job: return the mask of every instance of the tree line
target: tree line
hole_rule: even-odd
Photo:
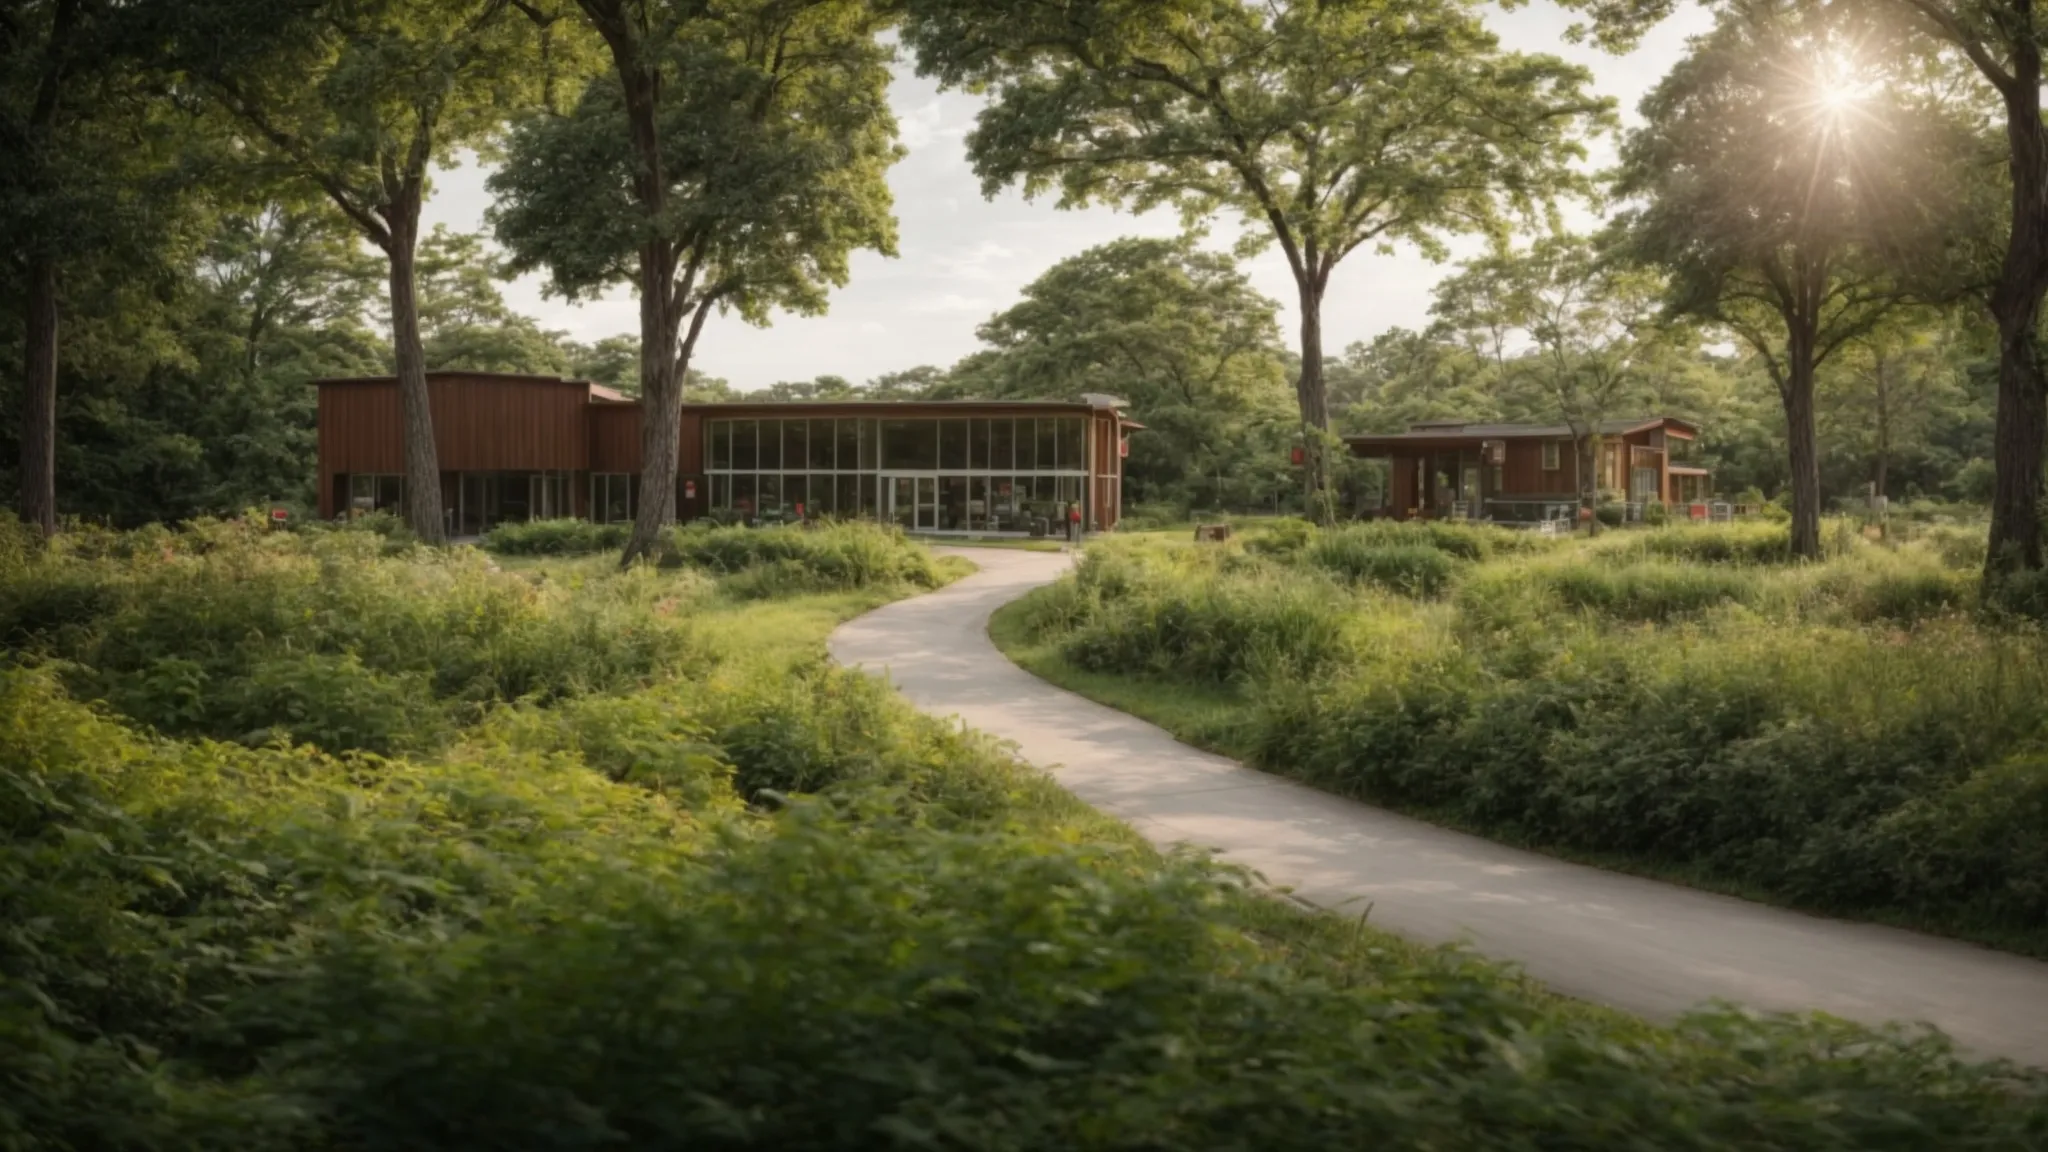
[[[1584,71],[1549,55],[1504,51],[1473,0],[1326,0],[1317,4],[1195,0],[901,0],[34,0],[0,15],[0,132],[19,161],[0,173],[6,299],[18,316],[21,513],[54,531],[59,453],[58,382],[140,371],[157,388],[227,395],[224,350],[310,325],[321,335],[278,347],[396,373],[405,411],[407,518],[430,541],[442,533],[424,372],[465,338],[464,362],[552,363],[633,387],[646,403],[644,502],[628,559],[673,518],[677,415],[709,314],[822,311],[857,249],[893,253],[896,229],[885,175],[901,151],[885,94],[896,44],[942,84],[988,96],[966,150],[985,187],[1242,222],[1240,253],[1276,247],[1291,272],[1300,327],[1284,355],[1233,266],[1215,253],[1113,245],[1058,268],[983,330],[987,351],[918,385],[928,394],[1150,389],[1161,431],[1134,476],[1215,477],[1216,494],[1278,445],[1301,449],[1304,509],[1332,518],[1346,357],[1325,352],[1322,302],[1352,252],[1405,245],[1437,258],[1459,234],[1491,241],[1437,293],[1431,332],[1391,340],[1465,349],[1482,393],[1541,395],[1590,451],[1589,427],[1668,381],[1711,370],[1736,346],[1777,395],[1796,549],[1817,552],[1824,461],[1820,397],[1832,379],[1859,380],[1874,409],[1872,482],[1885,486],[1899,446],[1959,409],[1923,366],[1982,340],[1993,375],[1990,580],[2041,569],[2042,453],[2048,410],[2036,341],[2048,274],[2048,142],[2039,115],[2041,24],[2026,0],[1717,0],[1714,27],[1647,99],[1611,173],[1587,170],[1588,143],[1619,123]],[[580,350],[502,316],[427,314],[437,254],[457,279],[485,274],[486,253],[419,233],[429,171],[465,149],[491,159],[492,230],[509,272],[535,272],[571,300],[629,283],[641,305],[638,336]],[[266,310],[197,272],[226,238],[283,212],[326,240],[334,298],[364,289],[361,250],[376,254],[384,335]],[[1581,33],[1619,51],[1672,9],[1674,0],[1569,0],[1593,16]],[[1164,316],[1165,292],[1214,311],[1197,332],[1133,331],[1133,309]],[[1575,236],[1560,223],[1571,202],[1592,203],[1607,223]],[[306,403],[243,372],[244,403]],[[185,312],[209,307],[231,339],[207,337]],[[1276,371],[1293,412],[1274,406]]]

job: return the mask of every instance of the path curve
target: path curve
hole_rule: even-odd
[[[840,664],[886,675],[915,705],[1009,741],[1080,798],[1125,820],[1158,845],[1187,842],[1213,848],[1316,905],[1357,914],[1370,903],[1372,923],[1423,942],[1467,941],[1483,954],[1521,964],[1531,975],[1563,993],[1663,1020],[1710,999],[1770,1010],[1820,1010],[1872,1024],[1895,1020],[1931,1022],[1973,1052],[2048,1067],[2048,963],[1895,929],[1826,919],[1560,861],[1433,826],[1286,781],[1179,743],[1161,729],[1053,686],[1011,664],[987,637],[988,618],[996,609],[1067,570],[1066,555],[992,549],[958,550],[981,571],[933,594],[894,603],[839,627],[829,644]]]

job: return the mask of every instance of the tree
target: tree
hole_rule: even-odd
[[[1936,191],[1950,138],[1939,125],[1846,72],[1850,49],[1828,11],[1801,0],[1743,0],[1726,7],[1715,28],[1642,104],[1646,124],[1626,141],[1617,193],[1637,203],[1619,222],[1635,255],[1670,272],[1673,309],[1732,330],[1760,356],[1778,389],[1786,422],[1792,497],[1792,552],[1808,559],[1819,557],[1820,465],[1814,404],[1816,373],[1838,350],[1868,332],[1908,299],[1895,273],[1939,247],[1941,209]]]
[[[1426,332],[1394,327],[1366,343],[1354,344],[1330,364],[1329,384],[1333,416],[1347,431],[1377,433],[1401,432],[1417,422],[1446,419],[1495,420],[1506,418],[1493,364],[1439,324]]]
[[[828,287],[845,283],[850,252],[864,248],[894,254],[895,230],[885,172],[901,154],[886,97],[889,52],[877,39],[883,16],[864,0],[578,0],[611,53],[614,76],[591,84],[568,116],[532,116],[514,128],[505,166],[489,181],[500,200],[491,217],[516,269],[546,268],[552,290],[573,299],[630,278],[640,297],[641,393],[644,402],[642,502],[623,561],[647,554],[674,516],[683,383],[705,322],[714,309],[733,309],[751,323],[766,324],[776,308],[812,314],[826,309]]]
[[[1125,474],[1135,500],[1193,502],[1204,480],[1213,481],[1209,497],[1218,507],[1227,502],[1224,480],[1284,460],[1289,401],[1275,302],[1254,290],[1231,256],[1201,250],[1190,237],[1174,240],[1127,238],[1094,248],[1056,264],[1025,288],[1021,302],[980,326],[979,335],[991,351],[973,367],[977,393],[988,398],[1074,399],[1090,391],[1128,399],[1133,415],[1151,430],[1135,444]],[[1255,498],[1239,491],[1239,504]]]
[[[190,186],[174,172],[173,158],[193,144],[168,112],[128,7],[113,0],[53,0],[0,6],[0,176],[0,283],[16,289],[23,336],[18,511],[47,537],[57,529],[56,465],[60,338],[68,281],[92,278],[80,265],[98,261],[138,281],[162,273],[192,236],[182,194]]]
[[[507,277],[500,258],[487,250],[481,237],[437,227],[421,242],[416,263],[417,295],[424,364],[428,370],[454,369],[546,375],[570,375],[575,373],[576,348],[560,334],[548,331],[508,307],[497,284]]]
[[[1585,93],[1587,74],[1554,58],[1501,52],[1471,0],[1086,0],[1061,5],[1024,0],[906,0],[905,38],[917,51],[921,70],[948,84],[994,89],[968,147],[987,192],[1018,182],[1029,196],[1057,188],[1064,207],[1102,200],[1143,208],[1173,204],[1191,221],[1225,209],[1249,222],[1248,237],[1279,244],[1294,278],[1300,314],[1298,400],[1309,505],[1327,519],[1328,404],[1324,374],[1322,304],[1339,262],[1363,246],[1409,242],[1436,257],[1448,232],[1499,230],[1509,214],[1531,217],[1579,180],[1572,169],[1585,130],[1604,121],[1609,105]]]
[[[1684,336],[1655,323],[1662,286],[1654,276],[1609,260],[1586,238],[1559,234],[1541,239],[1522,252],[1500,252],[1474,261],[1438,286],[1435,309],[1440,325],[1467,338],[1475,354],[1492,364],[1504,393],[1517,387],[1534,389],[1550,412],[1570,430],[1574,443],[1581,501],[1589,531],[1597,531],[1598,519],[1590,514],[1599,505],[1598,462],[1602,425],[1644,400],[1649,382],[1645,369],[1663,348]]]
[[[2044,298],[2048,298],[2048,124],[2043,120],[2044,47],[2048,47],[2048,17],[2033,0],[1831,0],[1830,7],[1862,20],[1885,20],[1908,36],[1904,46],[1873,38],[1881,46],[1957,53],[1988,89],[2004,134],[2002,156],[2010,195],[2003,229],[2002,250],[1979,293],[1998,331],[1998,380],[1992,525],[1985,571],[1986,589],[1993,589],[2013,574],[2044,568],[2044,448],[2048,448],[2048,374],[2039,343]],[[1677,0],[1562,0],[1566,5],[1593,10],[1598,38],[1611,48],[1625,48],[1649,25],[1669,14]],[[1917,171],[1934,175],[1939,167],[1923,163]]]
[[[1968,408],[1960,336],[1951,325],[1929,325],[1924,322],[1886,324],[1858,339],[1845,350],[1834,371],[1821,379],[1822,415],[1829,442],[1857,461],[1876,494],[1890,496],[1895,486],[1893,468],[1904,458],[1927,454],[1943,413]]]
[[[176,62],[231,119],[263,166],[322,195],[387,257],[393,358],[401,401],[405,468],[405,520],[424,541],[445,539],[440,480],[426,381],[427,358],[422,339],[416,267],[420,217],[432,164],[450,161],[458,150],[488,144],[511,109],[540,101],[555,68],[569,57],[558,52],[553,17],[534,0],[157,0],[154,9]]]

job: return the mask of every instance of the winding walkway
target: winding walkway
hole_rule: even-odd
[[[1183,745],[1153,725],[1054,687],[1009,663],[986,636],[992,611],[1064,572],[1068,556],[978,548],[965,552],[982,570],[937,593],[890,605],[842,626],[830,640],[837,661],[887,676],[917,706],[1015,743],[1022,755],[1090,804],[1119,816],[1158,845],[1186,842],[1214,848],[1312,904],[1357,915],[1369,908],[1372,923],[1424,942],[1466,941],[1484,954],[1520,963],[1531,975],[1563,993],[1665,1020],[1708,999],[1771,1010],[1821,1010],[1862,1022],[1922,1021],[1936,1025],[1974,1052],[2048,1067],[2048,964],[1902,930],[1824,919],[1560,861],[1439,828],[1308,788]]]

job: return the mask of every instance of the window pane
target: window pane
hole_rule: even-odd
[[[1057,467],[1056,444],[1057,425],[1055,420],[1042,418],[1035,421],[1037,447],[1035,468],[1040,471],[1049,471]]]
[[[368,474],[353,474],[348,477],[350,497],[352,501],[358,499],[369,499],[374,500],[375,491],[374,482],[375,478]]]
[[[881,426],[883,467],[887,469],[934,470],[938,465],[938,420],[924,419],[883,421]]]
[[[764,471],[778,469],[782,466],[782,455],[781,420],[763,420],[758,423],[760,428],[759,445],[759,468]]]
[[[969,467],[976,470],[986,470],[989,466],[989,420],[984,418],[970,420],[970,450]]]
[[[1069,503],[1078,504],[1082,498],[1083,479],[1078,476],[1062,476],[1057,478],[1058,482],[1057,498],[1063,506]]]
[[[992,530],[1009,532],[1021,530],[1020,525],[1021,510],[1015,477],[1007,475],[992,477]]]
[[[725,475],[710,476],[710,507],[717,509],[728,509],[732,507],[732,477]]]
[[[753,515],[757,509],[757,476],[752,473],[739,473],[732,477],[733,492],[732,509],[744,515]]]
[[[983,476],[974,476],[969,479],[968,526],[971,531],[989,531],[989,519],[991,508],[989,501],[990,482],[988,478]],[[985,421],[975,421],[977,426],[985,429]]]
[[[394,475],[378,476],[377,499],[377,508],[385,510],[395,510],[402,502],[401,478]]]
[[[757,447],[758,429],[755,421],[746,420],[732,422],[732,466],[735,470],[751,471],[757,467]]]
[[[860,516],[860,490],[861,478],[852,474],[841,474],[836,477],[835,514],[842,518],[850,519]]]
[[[764,473],[758,477],[758,510],[763,515],[772,515],[779,514],[783,508],[781,475]]]
[[[1058,466],[1061,470],[1074,471],[1085,470],[1087,466],[1084,449],[1083,417],[1062,417],[1056,422]]]
[[[860,444],[859,421],[843,419],[836,422],[837,466],[840,470],[851,471],[859,466],[859,450]]]
[[[1014,436],[1014,421],[1010,418],[998,418],[991,421],[990,440],[990,468],[995,471],[1008,471],[1015,467]]]
[[[879,446],[877,421],[873,419],[863,419],[858,422],[860,443],[859,448],[859,468],[864,471],[872,471],[877,469],[879,464]],[[869,512],[874,511],[873,496],[863,502],[864,509]]]
[[[834,466],[834,434],[833,421],[829,419],[815,419],[810,421],[808,467],[813,470],[831,471]]]
[[[1029,418],[1020,418],[1015,421],[1016,425],[1015,444],[1016,457],[1015,466],[1018,471],[1031,471],[1037,467],[1036,442],[1034,431],[1034,421]]]
[[[807,478],[803,475],[787,475],[782,478],[782,495],[785,507],[793,513],[800,512],[805,515],[812,515],[814,510],[809,507]]]
[[[804,420],[785,420],[783,424],[784,430],[784,467],[793,470],[808,467],[808,422]]]
[[[722,470],[731,468],[731,421],[715,420],[707,424],[709,443],[708,455],[709,467],[714,470]]]
[[[963,476],[941,477],[939,484],[939,515],[938,528],[947,531],[966,531],[968,527],[968,478]]]
[[[940,421],[940,440],[939,467],[943,469],[965,469],[967,465],[967,426],[964,420],[949,419]]]
[[[879,494],[879,480],[872,475],[857,476],[859,486],[858,501],[859,513],[862,518],[873,520],[880,519],[878,502]],[[872,432],[872,422],[864,421],[864,425],[869,425]]]

